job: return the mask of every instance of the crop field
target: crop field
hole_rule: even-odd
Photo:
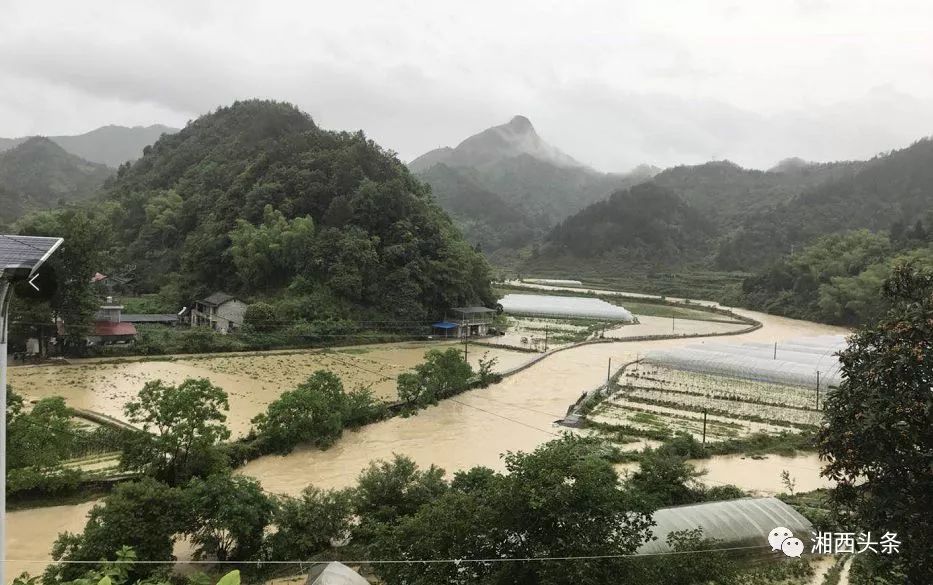
[[[656,365],[644,363],[627,367],[618,378],[614,394],[596,407],[589,417],[592,421],[617,426],[623,426],[648,435],[661,435],[681,431],[702,436],[704,411],[707,415],[706,438],[711,441],[744,436],[758,432],[775,433],[812,428],[818,425],[823,413],[817,410],[815,389],[677,370]]]

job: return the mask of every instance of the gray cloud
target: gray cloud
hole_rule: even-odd
[[[864,158],[933,133],[933,39],[924,28],[933,16],[933,4],[916,0],[885,7],[873,1],[789,0],[751,4],[731,2],[628,2],[597,0],[585,3],[481,0],[472,3],[344,1],[324,7],[315,3],[272,4],[241,1],[96,2],[92,4],[45,0],[9,0],[0,27],[0,135],[77,133],[105,124],[178,124],[236,99],[263,97],[291,101],[312,114],[325,128],[362,129],[407,160],[437,146],[452,145],[468,135],[521,113],[532,119],[542,136],[578,159],[605,170],[623,170],[643,162],[664,166],[726,157],[746,166],[766,167],[789,155],[818,160]]]

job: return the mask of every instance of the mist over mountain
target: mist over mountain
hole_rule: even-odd
[[[4,152],[0,152],[0,224],[13,221],[25,213],[85,199],[94,193],[114,171],[105,165],[90,162],[68,152],[48,138],[33,137]]]
[[[152,144],[163,134],[174,134],[178,129],[158,124],[153,125],[129,127],[114,125],[104,126],[80,135],[54,136],[47,137],[70,153],[78,156],[88,161],[106,165],[114,168],[125,162],[136,160],[142,156],[144,148]],[[0,152],[7,150],[25,142],[29,137],[0,138]]]
[[[627,174],[600,173],[583,164],[542,139],[528,118],[519,115],[512,118],[508,123],[490,128],[467,138],[455,147],[435,149],[410,162],[408,167],[429,184],[442,207],[452,213],[472,241],[496,247],[502,245],[516,246],[528,241],[535,235],[593,202],[603,199],[613,191],[648,179],[657,169],[644,165]],[[495,203],[489,209],[478,203],[494,199]],[[487,234],[485,243],[475,239],[483,233]],[[522,217],[521,225],[514,223],[514,216]],[[477,202],[464,202],[463,198],[475,198]]]
[[[861,167],[862,163],[854,162],[826,163],[809,163],[797,158],[786,159],[768,171],[744,168],[730,161],[711,161],[705,164],[688,166],[682,165],[666,169],[652,178],[654,182],[673,191],[715,223],[723,231],[728,232],[737,228],[743,219],[753,214],[768,210],[787,202],[807,189],[828,181],[834,180],[853,174]]]
[[[845,171],[841,177],[833,177],[772,208],[749,216],[720,251],[717,262],[720,267],[730,269],[755,269],[819,237],[836,232],[864,228],[874,231],[887,230],[897,222],[909,225],[933,208],[933,140],[926,137],[908,147],[883,154],[863,163],[841,163]]]

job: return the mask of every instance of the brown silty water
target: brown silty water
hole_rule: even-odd
[[[72,364],[10,368],[10,386],[30,400],[62,395],[70,406],[101,413],[125,421],[124,406],[135,398],[146,382],[159,379],[169,384],[177,384],[188,378],[207,378],[227,392],[230,406],[227,423],[234,436],[244,435],[249,429],[251,419],[262,411],[284,391],[293,388],[318,369],[326,369],[339,375],[347,389],[368,385],[379,398],[391,401],[396,399],[396,376],[423,362],[424,354],[431,349],[462,348],[459,344],[449,342],[403,343],[354,347],[333,351],[303,351],[177,356],[174,361],[139,361],[75,360]],[[533,354],[500,348],[468,347],[468,358],[475,368],[481,358],[496,359],[496,371],[504,371],[532,359]]]
[[[325,488],[347,487],[354,484],[359,474],[373,459],[390,459],[395,453],[407,455],[424,467],[433,463],[451,473],[478,465],[502,469],[502,454],[507,451],[530,450],[553,438],[563,429],[551,426],[583,392],[605,382],[609,360],[619,366],[652,349],[697,343],[697,338],[583,345],[559,352],[489,388],[474,390],[430,408],[409,419],[392,419],[348,433],[328,450],[300,449],[287,456],[269,456],[258,459],[241,468],[238,472],[258,478],[270,491],[296,494],[309,484]],[[746,311],[736,311],[763,323],[763,328],[731,338],[744,341],[777,341],[797,337],[846,333],[845,329]],[[722,323],[706,323],[711,332],[721,332]],[[699,333],[705,322],[694,322],[690,325]],[[635,337],[639,326],[627,326]]]
[[[501,455],[507,451],[531,450],[556,436],[562,429],[551,426],[584,391],[598,386],[606,380],[608,360],[612,359],[613,369],[652,349],[699,342],[689,338],[682,339],[584,345],[561,351],[489,388],[470,391],[406,419],[394,418],[347,433],[329,450],[300,449],[287,456],[265,456],[250,463],[237,472],[258,478],[269,492],[297,494],[308,484],[326,488],[349,487],[371,460],[390,459],[395,453],[407,455],[424,467],[435,463],[450,473],[480,465],[503,469]],[[190,375],[207,376],[231,393],[231,425],[242,430],[247,421],[297,376],[312,372],[318,363],[307,357],[297,357],[292,361],[252,361],[239,365],[234,356],[223,356],[223,361],[184,359],[177,362],[152,362],[121,364],[85,364],[103,369],[79,369],[81,365],[26,372],[27,368],[15,368],[11,380],[30,396],[64,394],[69,403],[119,416],[123,404],[143,380],[158,376],[175,383]],[[52,543],[60,530],[81,530],[90,503],[10,512],[7,522],[7,542],[9,559],[42,561],[37,563],[8,563],[7,574],[13,576],[26,569],[35,574],[42,572]],[[709,470],[708,482],[720,481],[763,492],[783,491],[779,471],[789,469],[800,491],[819,485],[818,462],[810,456],[785,460],[770,458],[762,462],[725,457],[697,463]],[[795,337],[845,333],[845,329],[745,311],[736,311],[763,322],[762,329],[733,338],[742,341],[778,341]],[[378,346],[373,354],[346,354],[360,360],[367,357],[377,378],[387,376],[376,364],[380,361],[406,369],[420,361],[424,347],[402,348],[412,353],[407,359],[393,346]],[[266,365],[275,377],[271,380],[250,378],[245,365]],[[537,355],[509,351],[499,368],[517,365]],[[707,323],[708,333],[721,332],[722,323]],[[625,327],[630,336],[644,335],[634,326]],[[479,358],[478,347],[470,348],[471,361]],[[701,322],[692,322],[696,332],[703,332]]]

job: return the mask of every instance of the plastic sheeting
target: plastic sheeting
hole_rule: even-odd
[[[651,530],[656,539],[645,543],[636,552],[640,554],[669,552],[671,548],[667,542],[667,536],[673,532],[702,528],[704,537],[718,540],[717,547],[722,548],[760,544],[764,547],[768,546],[768,535],[775,527],[785,527],[800,538],[810,538],[813,527],[810,522],[790,506],[775,498],[745,498],[658,509],[653,516],[656,525]]]
[[[347,566],[337,562],[331,562],[324,565],[316,565],[310,572],[306,585],[370,585],[368,581]]]
[[[834,354],[845,346],[845,340],[840,336],[822,336],[813,338],[801,338],[778,343],[775,351],[775,345],[762,343],[734,344],[712,342],[652,351],[645,358],[645,362],[680,370],[726,376],[735,378],[791,385],[816,386],[818,374],[821,387],[838,385],[842,380],[838,358]]]
[[[525,279],[521,282],[525,282],[535,284],[539,284],[561,286],[582,286],[582,282],[578,280],[554,279],[539,279],[536,278],[532,279]]]
[[[622,307],[596,298],[549,295],[517,294],[508,294],[499,301],[505,313],[516,315],[561,318],[580,318],[614,320],[629,322],[634,320],[633,315]]]

